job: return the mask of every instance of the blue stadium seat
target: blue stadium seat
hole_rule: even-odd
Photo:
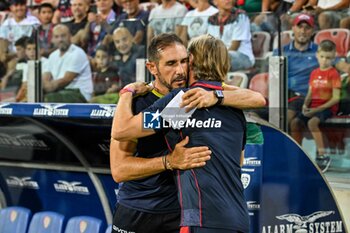
[[[69,219],[65,230],[65,233],[99,233],[101,229],[102,220],[101,222],[101,220],[94,217],[84,216],[77,216]]]
[[[11,207],[7,207],[0,210],[0,233],[26,233],[27,228],[30,218],[31,214],[31,210],[28,209],[23,207],[13,206]]]
[[[63,228],[63,224],[64,216],[58,213],[49,211],[42,211],[44,212],[39,212],[34,214],[30,223],[28,233],[61,233]]]
[[[106,229],[105,233],[112,233],[112,225],[108,225],[107,229]]]

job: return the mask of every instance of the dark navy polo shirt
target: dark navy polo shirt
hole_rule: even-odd
[[[236,231],[249,232],[249,218],[246,203],[243,192],[244,190],[240,179],[241,175],[240,159],[242,150],[245,143],[245,134],[246,122],[242,111],[237,109],[223,106],[215,106],[209,108],[201,109],[197,109],[190,118],[190,122],[198,122],[181,129],[181,131],[169,129],[164,127],[162,131],[167,132],[166,138],[171,151],[182,137],[189,136],[189,142],[188,147],[199,146],[208,146],[212,152],[211,158],[203,168],[192,169],[183,171],[178,170],[174,171],[178,188],[178,197],[181,208],[181,226],[197,226],[211,228],[231,229]],[[144,112],[152,112],[161,111],[180,90],[177,89],[155,103]],[[217,82],[197,82],[197,83],[213,85],[210,87],[201,87],[207,89],[213,89],[221,88],[221,83]],[[208,125],[213,127],[203,127],[205,121],[210,122]]]
[[[145,212],[158,214],[167,213],[171,213],[180,211],[177,196],[177,191],[174,180],[173,175],[169,170],[146,178],[125,182],[122,184],[118,194],[119,198],[119,203],[129,208],[130,208]],[[157,133],[157,134],[141,138],[138,139],[137,146],[137,153],[134,155],[138,157],[148,158],[157,157],[166,154],[168,151],[163,134]],[[133,113],[137,114],[163,96],[153,90],[145,95],[134,98],[133,103]]]
[[[294,46],[294,40],[289,44],[283,46],[282,51],[282,55],[287,57],[287,71],[288,89],[306,96],[308,90],[309,84],[309,80],[311,72],[319,66],[317,61],[316,54],[318,47],[314,42],[310,42],[309,46],[305,51],[301,51],[297,50]],[[277,55],[277,50],[274,50],[273,55]]]
[[[144,33],[144,37],[141,43],[143,45],[147,44],[146,43],[146,28],[148,24],[149,11],[140,10],[138,15],[133,19],[129,20],[128,18],[128,14],[126,13],[125,12],[118,16],[113,26],[113,31],[117,28],[121,26],[125,26],[134,37],[136,33],[138,31],[143,31]]]

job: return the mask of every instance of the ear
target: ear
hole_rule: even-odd
[[[156,75],[158,73],[155,62],[146,62],[146,66],[149,71],[152,75]]]
[[[193,62],[193,54],[190,53],[189,56],[189,65],[191,66]]]

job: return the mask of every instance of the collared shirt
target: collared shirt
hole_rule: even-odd
[[[318,47],[315,43],[311,42],[306,50],[302,51],[299,50],[294,47],[294,40],[289,44],[285,45],[282,49],[282,55],[287,57],[287,71],[288,89],[306,96],[308,89],[308,84],[311,72],[319,66],[317,61],[316,54]],[[273,50],[273,55],[277,55],[277,50]]]
[[[142,40],[141,44],[145,45],[146,43],[146,36],[145,34],[148,23],[149,12],[147,11],[140,10],[138,15],[133,19],[129,19],[127,13],[123,13],[119,15],[115,22],[113,26],[114,29],[120,26],[123,26],[127,28],[134,37],[136,33],[136,32],[140,31],[144,32],[143,42]]]

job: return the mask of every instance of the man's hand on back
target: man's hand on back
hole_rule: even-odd
[[[211,151],[207,146],[203,146],[187,148],[185,147],[188,142],[189,142],[189,138],[187,135],[187,137],[177,144],[171,154],[167,156],[167,160],[170,164],[173,169],[187,170],[188,169],[201,167],[206,165],[206,161],[210,160],[211,156]]]
[[[194,88],[187,91],[186,91],[182,97],[182,102],[180,106],[181,107],[186,107],[186,111],[189,111],[194,108],[202,108],[209,107],[215,105],[218,100],[215,95],[213,91],[207,91],[202,88]]]

